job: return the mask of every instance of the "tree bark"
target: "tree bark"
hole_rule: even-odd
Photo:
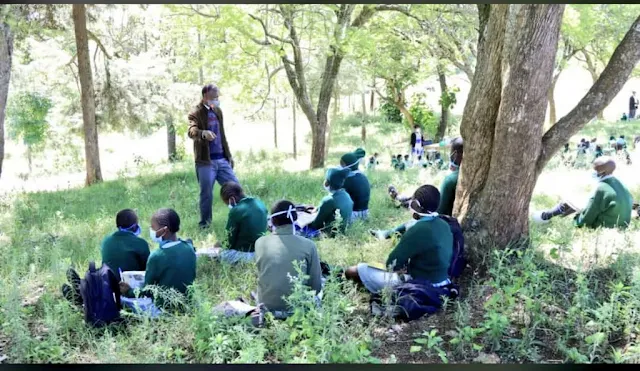
[[[592,78],[592,83],[595,84],[599,77],[599,73],[598,73],[596,64],[595,64],[590,55],[588,51],[583,51],[583,55],[584,55],[587,66],[587,69],[590,74]],[[596,114],[597,119],[603,121],[604,119],[603,111],[604,109],[600,110]]]
[[[292,104],[293,132],[293,156],[297,161],[297,119],[296,115],[297,107],[296,97],[294,96],[292,100]]]
[[[178,158],[177,159],[176,136],[176,132],[175,127],[172,116],[169,114],[167,114],[166,117],[167,140],[168,156],[168,162],[175,162]]]
[[[86,24],[86,10],[84,4],[73,4],[72,11],[75,33],[78,64],[78,71],[81,88],[81,99],[83,115],[83,121],[85,148],[86,176],[85,184],[89,185],[103,181],[101,173],[97,130],[95,112],[95,99],[90,60]]]
[[[405,105],[404,102],[400,103],[398,102],[393,102],[400,111],[407,121],[407,125],[411,128],[415,127],[414,126],[414,119],[412,115]]]
[[[449,104],[442,99],[441,106],[441,115],[439,124],[436,136],[436,141],[439,142],[444,138],[448,126],[450,109],[449,111]],[[448,94],[448,88],[446,78],[443,67],[438,63],[437,70],[441,91],[441,95],[443,98],[445,94]]]
[[[370,94],[370,105],[369,110],[373,115],[374,111],[374,98],[375,100],[374,94],[374,90],[373,88]]]
[[[274,145],[277,150],[278,146],[277,129],[277,98],[274,98],[274,103],[273,110],[274,108],[273,120],[274,140]]]
[[[4,132],[5,112],[8,96],[10,81],[13,50],[14,37],[13,33],[9,25],[4,22],[0,22],[0,29],[2,34],[0,38],[0,176],[1,178],[4,156],[5,136]]]
[[[557,119],[556,110],[555,99],[554,94],[556,85],[560,75],[560,72],[554,76],[548,93],[549,113],[549,123],[551,124],[555,123]]]

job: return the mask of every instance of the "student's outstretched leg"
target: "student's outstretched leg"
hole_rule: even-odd
[[[535,212],[532,217],[535,222],[542,223],[547,223],[552,218],[556,216],[560,216],[565,217],[572,214],[576,212],[576,208],[572,206],[566,202],[562,202],[548,210],[539,212]]]

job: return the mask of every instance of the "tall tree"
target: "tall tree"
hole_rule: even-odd
[[[98,133],[96,123],[96,116],[95,99],[88,43],[86,20],[86,9],[84,4],[73,4],[72,12],[72,16],[74,24],[78,64],[78,72],[81,89],[81,95],[83,118],[83,125],[85,148],[86,177],[85,184],[88,185],[94,184],[102,181],[98,141]]]
[[[509,5],[479,5],[479,19],[478,58],[472,86],[464,111],[461,127],[461,131],[465,144],[465,156],[456,193],[454,213],[461,220],[473,259],[480,264],[488,254],[488,249],[497,246],[505,246],[528,235],[528,207],[537,178],[550,158],[570,137],[578,131],[600,110],[608,105],[624,84],[640,57],[640,34],[637,30],[640,25],[640,16],[633,24],[617,48],[607,66],[596,83],[575,108],[543,134],[543,126],[548,90],[551,84],[560,27],[564,5],[551,4],[539,5],[521,5],[518,16],[519,23],[510,45],[505,44],[505,27],[509,9]],[[513,53],[502,54],[503,48],[514,48]],[[508,72],[503,79],[502,68],[504,63]]]
[[[4,133],[5,111],[8,96],[11,72],[13,49],[13,43],[14,39],[13,32],[9,24],[3,20],[0,20],[0,177],[2,174],[2,168],[4,157],[5,134]],[[4,5],[8,7],[10,5]]]

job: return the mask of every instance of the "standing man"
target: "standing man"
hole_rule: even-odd
[[[217,86],[210,84],[202,88],[202,100],[191,112],[188,116],[189,126],[188,135],[194,142],[194,155],[196,166],[196,174],[200,189],[200,207],[201,219],[199,224],[201,228],[208,228],[211,223],[212,217],[213,188],[216,181],[221,185],[228,182],[239,183],[233,171],[234,164],[228,144],[223,125],[223,115],[220,108],[219,95],[219,90]]]
[[[423,139],[420,127],[417,123],[414,127],[414,131],[411,135],[410,140],[410,150],[413,157],[413,161],[416,162],[418,156],[422,156],[424,153],[423,143]]]
[[[636,97],[636,93],[634,90],[629,100],[629,112],[628,119],[632,121],[635,117],[637,108],[638,108],[638,101]]]

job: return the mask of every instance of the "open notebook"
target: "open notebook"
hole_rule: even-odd
[[[309,214],[311,213],[302,212],[298,212],[297,215],[297,223],[300,227],[304,227],[311,223],[315,218],[317,214],[318,213]]]
[[[122,281],[126,283],[133,289],[141,288],[144,284],[145,278],[145,271],[126,271],[121,273],[121,277]]]

